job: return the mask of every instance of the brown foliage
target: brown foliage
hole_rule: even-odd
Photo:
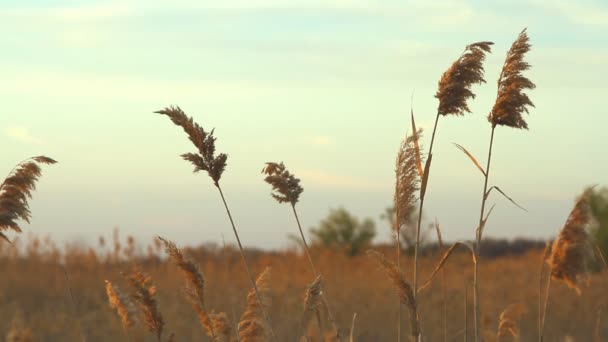
[[[270,269],[268,266],[257,278],[256,283],[259,293],[259,301],[253,288],[250,290],[247,296],[247,301],[245,310],[241,316],[238,326],[238,333],[241,342],[265,342],[269,340],[271,335],[270,329],[263,313],[268,311],[271,305],[270,282]]]

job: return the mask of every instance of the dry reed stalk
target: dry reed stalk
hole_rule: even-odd
[[[264,181],[272,186],[271,196],[279,203],[289,203],[292,209],[293,214],[296,221],[304,249],[312,270],[314,277],[318,279],[320,275],[317,271],[310,253],[310,249],[304,235],[298,214],[296,209],[296,205],[303,190],[300,184],[300,179],[288,171],[284,163],[267,162],[265,167],[262,169],[262,173],[266,175]],[[320,298],[323,302],[327,311],[329,319],[336,334],[336,338],[341,342],[341,336],[328,302],[322,290],[320,292]]]
[[[350,335],[349,342],[354,342],[354,334],[355,324],[357,316],[357,315],[356,311],[353,315],[353,316],[351,324]],[[599,322],[599,319],[598,320]]]
[[[115,309],[117,313],[121,320],[122,325],[125,332],[130,328],[134,326],[136,322],[134,309],[133,305],[126,296],[123,295],[117,287],[113,285],[109,280],[105,280],[106,287],[106,291],[108,298],[109,303],[111,308]]]
[[[594,342],[600,342],[602,341],[601,336],[601,316],[602,308],[598,309],[597,314],[596,322],[594,332]]]
[[[521,304],[511,304],[501,313],[499,319],[499,323],[497,335],[497,342],[518,341],[520,340],[519,328],[517,322],[526,311],[525,307]]]
[[[208,132],[194,122],[193,118],[189,118],[180,108],[171,106],[155,112],[156,113],[168,116],[174,124],[182,128],[197,149],[199,153],[187,153],[181,155],[184,160],[188,161],[194,165],[194,172],[206,171],[212,180],[219,193],[235,236],[246,272],[251,283],[256,297],[262,308],[262,313],[267,325],[270,330],[271,340],[276,341],[275,337],[268,314],[263,308],[262,299],[246,259],[245,253],[231,213],[219,182],[226,167],[227,155],[223,153],[215,155],[215,143],[216,139],[213,135],[214,131]]]
[[[538,333],[539,331],[538,340],[540,342],[542,342],[543,338],[542,333],[544,325],[544,313],[546,310],[547,300],[545,300],[545,307],[543,310],[543,276],[547,258],[551,252],[551,243],[547,242],[541,257],[541,263],[539,281],[539,285],[538,320]],[[550,274],[547,280],[547,285],[546,294],[548,295],[549,291],[550,283]]]
[[[491,131],[487,162],[484,175],[484,186],[480,214],[479,224],[476,234],[476,241],[475,250],[478,260],[482,235],[482,230],[484,225],[485,207],[489,193],[488,186],[495,128],[499,125],[522,129],[527,129],[527,125],[522,116],[522,112],[528,112],[528,106],[533,106],[527,95],[523,93],[524,89],[534,89],[534,84],[521,73],[531,67],[524,59],[524,55],[530,50],[529,39],[525,28],[518,36],[509,50],[497,82],[498,86],[496,101],[488,117],[491,127]],[[478,263],[474,270],[474,281],[475,341],[480,341],[480,313],[479,292]]]
[[[397,258],[396,265],[400,270],[401,248],[401,229],[408,221],[409,216],[415,208],[416,202],[418,200],[417,193],[420,189],[420,179],[423,172],[421,169],[421,159],[419,151],[419,146],[417,138],[423,133],[421,128],[416,133],[410,136],[406,136],[401,143],[396,159],[395,173],[396,177],[394,197],[395,219],[395,224],[392,228],[396,236],[396,242]],[[401,342],[401,316],[402,312],[401,303],[399,302],[397,333],[397,340]]]
[[[313,315],[319,318],[319,309],[322,303],[321,297],[322,291],[322,276],[318,275],[314,282],[310,284],[306,292],[304,300],[304,311],[301,320],[299,332],[298,337],[302,336],[302,332],[310,323],[312,319]],[[321,334],[321,327],[319,323],[319,331]],[[322,337],[322,334],[318,335]]]
[[[129,285],[132,289],[131,298],[137,305],[141,311],[144,317],[144,321],[149,331],[155,333],[158,341],[161,341],[162,334],[164,325],[164,321],[156,300],[154,297],[156,293],[156,287],[152,284],[152,280],[150,276],[144,273],[139,268],[135,268],[129,273],[122,273],[123,277],[125,277]]]
[[[580,296],[581,292],[578,282],[579,275],[586,273],[586,261],[589,256],[588,243],[589,237],[586,231],[591,219],[591,214],[589,204],[589,196],[592,189],[588,188],[579,197],[558,237],[554,241],[548,262],[551,272],[551,277],[556,280],[561,280],[576,291]]]
[[[271,335],[270,327],[264,318],[264,313],[270,308],[271,302],[270,283],[271,285],[270,274],[270,268],[268,266],[258,277],[256,281],[256,286],[259,290],[260,297],[256,297],[256,293],[253,289],[248,293],[245,310],[240,319],[238,326],[238,334],[241,342],[265,342],[269,340]]]
[[[442,268],[441,273],[440,283],[442,295],[443,307],[443,324],[444,342],[447,342],[447,299],[446,286],[445,273],[445,269]],[[441,231],[439,224],[435,219],[435,227],[439,248],[439,252],[442,253],[444,248]]]
[[[10,241],[3,231],[12,230],[18,233],[22,231],[16,220],[22,220],[28,223],[31,217],[28,201],[32,197],[32,193],[36,188],[36,182],[41,175],[41,169],[39,164],[55,164],[56,160],[43,156],[35,156],[22,161],[15,166],[0,185],[0,237],[10,243]]]
[[[206,310],[204,297],[205,283],[204,277],[199,268],[193,261],[186,258],[173,242],[166,240],[159,236],[158,238],[164,245],[165,252],[171,260],[181,271],[187,284],[185,290],[186,297],[197,313],[200,322],[206,333],[216,342],[216,339],[212,322]]]
[[[591,219],[589,203],[589,198],[592,188],[587,188],[577,199],[575,204],[566,221],[566,222],[559,235],[551,245],[550,249],[546,249],[546,253],[550,253],[548,257],[543,257],[549,266],[549,276],[547,280],[544,305],[539,332],[539,341],[543,341],[544,337],[544,326],[548,310],[551,280],[560,280],[567,284],[568,287],[572,288],[580,295],[581,291],[578,285],[579,275],[585,272],[585,262],[590,253],[587,249],[589,238],[586,229]]]
[[[387,259],[383,254],[373,250],[369,250],[367,254],[378,262],[393,284],[399,295],[400,300],[409,310],[411,333],[412,338],[417,342],[421,337],[420,324],[418,316],[416,299],[413,286],[405,280],[403,273],[398,269],[396,265]]]

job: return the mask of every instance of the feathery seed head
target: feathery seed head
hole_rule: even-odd
[[[238,326],[238,334],[241,342],[265,342],[269,340],[270,336],[270,328],[267,323],[264,316],[264,312],[268,310],[271,304],[270,283],[270,268],[268,267],[257,277],[256,284],[260,297],[260,302],[256,297],[254,289],[250,290],[247,296],[247,301],[245,310],[240,319]]]
[[[134,325],[136,321],[135,316],[135,310],[132,304],[129,299],[122,294],[117,287],[113,285],[109,280],[105,280],[106,287],[106,291],[108,298],[109,303],[111,307],[115,309],[121,320],[121,322],[125,331]]]
[[[180,126],[186,133],[191,141],[198,150],[198,153],[187,153],[180,156],[191,163],[195,166],[194,172],[206,171],[212,179],[215,185],[219,187],[219,180],[226,167],[227,155],[222,153],[215,155],[215,145],[216,137],[213,136],[215,130],[206,131],[183,112],[179,106],[174,107],[173,106],[154,112],[160,114],[167,115],[175,125]]]
[[[519,341],[520,334],[519,333],[519,328],[517,322],[526,311],[526,308],[521,304],[511,304],[500,314],[498,330],[497,337],[497,342],[504,342]]]
[[[271,195],[280,203],[290,203],[294,206],[298,201],[303,189],[300,185],[300,179],[297,178],[287,170],[283,162],[280,163],[268,162],[261,172],[267,175],[264,180],[272,186],[273,192]]]
[[[473,83],[485,83],[483,63],[485,59],[486,53],[491,52],[491,48],[492,42],[483,41],[471,44],[467,46],[462,54],[442,75],[438,83],[438,89],[435,97],[439,100],[438,113],[445,116],[449,114],[456,115],[462,115],[466,112],[471,112],[466,101],[470,98],[475,98],[475,94],[470,90]]]
[[[131,273],[122,273],[123,277],[125,277],[129,285],[132,289],[131,297],[143,314],[145,322],[149,331],[155,332],[158,339],[161,337],[164,325],[164,320],[159,310],[157,302],[154,297],[156,293],[156,287],[152,284],[152,280],[150,276],[142,271],[138,268],[134,268]]]
[[[32,192],[36,189],[36,182],[42,173],[39,164],[53,164],[57,162],[50,158],[43,156],[37,156],[28,159],[18,164],[0,185],[0,238],[10,242],[6,236],[2,231],[11,229],[16,232],[22,231],[16,221],[20,219],[28,223],[31,216],[28,201],[32,196]]]
[[[585,265],[587,258],[590,254],[587,248],[589,236],[586,229],[590,222],[591,218],[589,199],[591,188],[587,188],[579,197],[558,237],[553,243],[548,261],[551,271],[551,275],[553,279],[565,281],[564,282],[570,287],[576,290],[579,295],[581,291],[578,284],[579,275],[586,273]]]
[[[416,136],[412,135],[406,137],[402,142],[396,160],[396,169],[395,167],[396,178],[394,199],[395,217],[395,227],[392,227],[395,231],[401,228],[402,225],[406,223],[409,216],[416,204],[417,198],[417,193],[420,189],[420,179],[419,172],[417,168],[416,151],[415,141]],[[422,133],[422,129],[419,129],[417,135],[419,140]]]
[[[522,92],[526,89],[534,89],[535,85],[527,78],[523,76],[523,72],[531,67],[524,59],[525,55],[530,49],[529,39],[525,28],[518,36],[509,50],[498,81],[498,93],[496,101],[488,117],[489,122],[494,126],[502,125],[520,129],[528,129],[528,125],[522,116],[523,112],[529,113],[528,106],[534,107],[534,105],[527,95]]]

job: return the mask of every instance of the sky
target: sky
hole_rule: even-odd
[[[529,132],[500,126],[496,131],[490,179],[529,211],[525,213],[494,194],[488,204],[497,204],[485,230],[486,236],[550,238],[560,229],[578,193],[588,184],[608,185],[606,82],[608,78],[608,3],[602,1],[520,0],[510,1],[280,0],[68,1],[30,0],[12,1],[0,0],[0,99],[0,172],[8,173],[16,163],[31,155],[46,155],[60,162],[46,167],[30,204],[34,216],[30,224],[23,224],[24,234],[50,235],[58,241],[94,242],[100,234],[109,237],[115,227],[145,243],[158,234],[183,244],[235,242],[216,188],[205,173],[192,174],[192,167],[178,156],[195,150],[181,130],[153,111],[176,104],[206,129],[215,128],[217,150],[229,154],[228,165],[221,182],[245,246],[282,248],[288,245],[287,234],[297,232],[290,208],[274,201],[260,171],[267,161],[282,161],[302,182],[304,192],[297,207],[306,231],[328,214],[330,208],[344,207],[360,218],[370,217],[378,222],[378,241],[390,240],[389,227],[378,218],[385,208],[392,205],[395,155],[409,127],[409,111],[413,107],[418,125],[426,129],[422,145],[427,146],[438,103],[434,96],[439,78],[469,43],[488,40],[496,43],[485,64],[487,84],[473,86],[477,97],[469,102],[472,113],[462,117],[445,117],[439,123],[425,208],[426,219],[438,218],[446,240],[473,239],[483,188],[483,177],[453,143],[462,144],[485,165],[491,127],[485,119],[495,100],[497,80],[507,49],[525,26],[533,46],[526,58],[533,67],[526,74],[538,87],[528,93],[535,106],[527,117]]]

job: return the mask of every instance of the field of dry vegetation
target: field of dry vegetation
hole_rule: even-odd
[[[115,252],[113,244],[98,252],[71,248],[63,257],[42,241],[25,243],[20,248],[26,257],[18,259],[13,250],[4,246],[0,259],[0,272],[5,281],[0,282],[0,330],[7,337],[17,331],[31,334],[31,341],[78,341],[80,328],[87,341],[153,341],[155,337],[147,332],[143,323],[139,322],[126,334],[123,330],[120,319],[109,305],[103,281],[114,278],[119,289],[128,293],[128,286],[119,274],[137,264],[151,275],[157,287],[158,306],[166,322],[165,331],[176,333],[175,341],[209,341],[183,293],[184,282],[179,270],[164,257],[162,251],[151,244],[148,257],[130,257],[128,240],[124,239],[122,249]],[[339,251],[313,249],[316,264],[325,281],[324,287],[342,333],[348,336],[353,314],[357,313],[354,337],[356,341],[396,341],[396,310],[394,289],[374,260],[364,255],[350,257]],[[541,250],[534,250],[522,255],[501,257],[482,264],[481,271],[484,286],[481,293],[483,311],[482,330],[489,342],[496,339],[499,315],[508,303],[521,303],[527,308],[519,323],[522,342],[537,339],[537,320]],[[281,341],[295,341],[305,293],[312,276],[305,256],[297,251],[265,252],[252,252],[247,256],[256,275],[270,265],[272,302],[269,312],[275,332]],[[597,310],[607,304],[608,277],[599,274],[591,276],[588,287],[584,287],[581,296],[561,284],[554,286],[545,330],[548,341],[584,341],[592,341],[595,335]],[[188,249],[187,253],[197,260],[205,277],[207,307],[226,313],[234,325],[242,313],[250,286],[236,248],[227,247]],[[445,268],[448,341],[462,341],[464,337],[465,285],[472,282],[472,269],[468,255],[458,253]],[[443,341],[443,299],[439,281],[421,293],[420,317],[426,341]],[[426,279],[440,256],[436,254],[422,257],[422,278]],[[411,278],[412,258],[404,255],[401,262],[407,278]],[[471,293],[468,289],[468,316],[469,341],[473,325]],[[64,258],[69,274],[69,283],[58,261]],[[386,246],[377,248],[388,256],[394,256],[394,250]],[[606,325],[602,324],[601,336],[608,336]],[[312,325],[309,333],[316,337],[316,327]],[[324,329],[329,330],[330,326],[322,317]],[[74,303],[70,300],[69,286],[75,299]],[[407,332],[409,328],[404,320],[403,329]]]
[[[425,196],[431,173],[435,137],[440,117],[465,115],[470,112],[467,102],[475,97],[471,86],[485,83],[483,63],[494,43],[485,41],[469,44],[439,79],[436,97],[439,103],[428,149],[422,148],[422,129],[417,129],[413,109],[403,143],[396,148],[394,204],[389,219],[396,244],[375,246],[364,243],[371,235],[365,231],[319,229],[312,245],[307,241],[298,217],[299,198],[304,190],[298,178],[282,163],[268,162],[261,171],[274,199],[293,214],[300,249],[271,252],[244,250],[222,186],[228,155],[217,152],[215,130],[206,130],[176,105],[155,112],[182,130],[196,150],[180,156],[194,166],[194,172],[208,175],[222,205],[236,242],[234,246],[190,248],[175,245],[163,232],[142,252],[133,236],[121,241],[116,231],[112,239],[101,238],[95,249],[73,246],[58,249],[50,239],[29,238],[23,243],[20,223],[31,218],[28,203],[43,167],[57,162],[42,155],[19,162],[0,186],[0,329],[8,341],[243,341],[477,341],[600,341],[608,336],[606,325],[601,318],[602,308],[606,308],[608,280],[600,271],[607,264],[589,229],[593,219],[592,187],[581,191],[563,227],[552,242],[516,255],[492,258],[486,253],[488,242],[483,235],[486,224],[491,224],[492,207],[485,206],[490,196],[500,196],[504,204],[522,207],[490,179],[495,129],[514,129],[525,131],[528,127],[524,115],[534,106],[526,92],[536,87],[524,74],[531,67],[524,59],[531,46],[525,28],[510,46],[498,80],[497,98],[487,117],[490,129],[487,159],[484,167],[463,145],[455,145],[472,163],[484,184],[478,225],[470,240],[443,246],[439,224],[434,224],[440,247],[426,250],[420,241]],[[401,244],[406,234],[412,248],[405,249]]]

